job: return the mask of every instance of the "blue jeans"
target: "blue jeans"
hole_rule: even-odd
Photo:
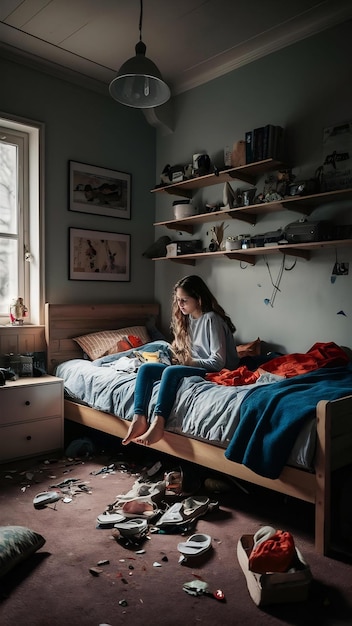
[[[134,398],[134,413],[137,415],[143,415],[147,416],[148,406],[151,398],[154,382],[161,380],[155,408],[155,415],[161,415],[166,421],[170,414],[175,400],[178,387],[181,381],[184,377],[197,376],[204,378],[206,373],[206,369],[197,367],[178,365],[167,365],[160,363],[145,363],[140,366],[137,374]]]

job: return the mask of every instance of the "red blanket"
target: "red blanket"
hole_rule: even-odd
[[[349,362],[348,354],[333,342],[327,343],[316,343],[305,353],[296,353],[284,355],[273,359],[265,363],[255,371],[251,372],[245,365],[233,370],[224,369],[219,372],[207,374],[205,379],[222,385],[233,386],[238,386],[250,384],[255,382],[263,372],[268,372],[288,378],[301,374],[325,367],[337,367],[345,365]]]

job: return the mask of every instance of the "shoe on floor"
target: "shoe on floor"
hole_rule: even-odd
[[[117,496],[115,503],[121,503],[126,502],[140,498],[144,499],[148,498],[154,502],[160,502],[163,497],[165,493],[166,484],[165,481],[159,481],[155,483],[144,483],[139,480],[137,480],[134,484],[131,490],[125,494],[121,494]]]
[[[136,518],[134,519],[128,520],[114,524],[114,528],[118,530],[123,537],[129,537],[135,535],[139,535],[146,532],[148,527],[148,523],[146,519],[140,518]]]
[[[43,508],[49,504],[56,502],[61,499],[61,495],[56,491],[49,491],[47,492],[42,492],[36,495],[33,500],[33,504],[36,509],[40,509]]]
[[[181,502],[173,504],[161,517],[156,524],[157,527],[161,527],[171,525],[181,525],[185,523],[196,519],[208,511],[210,504],[209,498],[205,496],[199,496],[195,497],[189,497]]]
[[[112,513],[103,513],[97,517],[97,522],[100,526],[105,527],[112,527],[117,523],[124,521],[126,519],[124,515],[120,514]]]
[[[178,543],[177,549],[183,556],[187,557],[195,557],[200,555],[210,549],[211,545],[211,539],[210,535],[199,533],[191,535],[186,542],[182,542]]]

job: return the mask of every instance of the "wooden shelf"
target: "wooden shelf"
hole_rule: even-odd
[[[252,265],[256,265],[256,260],[258,256],[278,254],[284,254],[309,260],[312,252],[323,249],[342,247],[352,247],[352,239],[337,240],[292,244],[276,245],[254,248],[243,249],[234,251],[228,251],[206,252],[191,254],[181,255],[173,257],[160,257],[152,259],[155,261],[171,261],[183,264],[195,265],[196,261],[202,259],[211,257],[212,259],[221,257],[225,257]]]
[[[259,177],[268,172],[279,168],[283,166],[282,162],[271,158],[262,161],[220,171],[218,174],[213,173],[203,176],[193,178],[160,187],[156,187],[150,191],[153,193],[166,193],[186,197],[192,197],[194,191],[198,189],[236,180],[253,185]]]
[[[193,234],[195,226],[215,221],[221,221],[231,219],[235,219],[246,222],[252,225],[256,224],[259,217],[269,213],[287,210],[298,212],[307,216],[317,207],[337,201],[352,200],[352,189],[343,189],[311,195],[288,197],[282,200],[243,207],[221,210],[203,214],[200,214],[177,220],[172,220],[154,223],[154,226],[164,226],[172,230],[181,231]]]

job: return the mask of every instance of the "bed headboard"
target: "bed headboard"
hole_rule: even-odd
[[[57,365],[64,361],[82,357],[81,347],[71,339],[74,337],[103,330],[110,330],[122,328],[126,326],[143,325],[153,316],[158,324],[160,311],[160,305],[156,303],[142,303],[96,304],[92,305],[84,304],[55,304],[45,303],[45,336],[47,348],[47,362],[48,372],[52,373]]]

